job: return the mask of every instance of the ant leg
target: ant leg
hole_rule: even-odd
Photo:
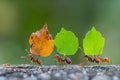
[[[57,57],[57,61],[56,59],[54,63],[56,65],[58,65],[59,61]]]
[[[92,65],[92,62],[88,61],[88,65]]]
[[[112,64],[112,61],[107,63],[110,64],[108,65]]]
[[[26,56],[21,56],[21,58],[25,58],[24,61],[24,66],[26,64],[27,58]],[[24,53],[27,55],[28,52],[29,55],[29,52],[26,48],[25,50],[27,53]]]
[[[25,66],[26,62],[27,59],[24,60],[24,64]]]
[[[27,61],[28,59],[28,64],[32,63],[31,62],[28,58]]]
[[[88,60],[85,58],[84,58],[80,61],[83,63],[88,64]]]
[[[36,62],[37,64],[42,65],[42,63],[40,59],[38,58],[41,56],[37,56]]]
[[[42,66],[42,61],[38,58],[38,62],[37,63]],[[39,57],[41,56],[37,56]]]
[[[112,61],[110,61],[106,63],[110,64],[108,65],[112,64]]]
[[[58,63],[58,59],[59,55],[57,54],[55,54],[54,57],[56,59],[54,63],[56,66]]]
[[[27,58],[26,56],[22,56],[20,57],[25,59],[22,61],[25,63],[23,63],[25,66]]]
[[[36,65],[38,60],[38,56],[36,56],[36,58],[34,62],[35,66]]]
[[[93,65],[95,61],[96,60],[92,57],[88,60],[90,61],[90,65]]]
[[[86,58],[86,62],[88,65],[92,65],[92,61],[90,61],[87,59]]]
[[[55,62],[55,65],[58,65],[59,61],[57,59]]]
[[[100,61],[97,59],[96,55],[93,56],[93,61],[95,64],[99,64]]]
[[[37,64],[41,66],[42,64],[42,63],[37,57],[36,62]]]
[[[29,65],[31,63],[30,59],[28,59],[27,56],[27,55],[32,54],[26,49],[25,48],[26,53],[26,57],[27,59],[25,59],[24,63],[26,63],[26,61],[28,60]]]
[[[91,58],[88,58],[88,64],[91,65],[92,65],[93,61],[93,58],[89,57]]]
[[[65,65],[67,64],[66,61],[67,56],[65,55],[63,56],[61,62],[62,60],[64,66]]]

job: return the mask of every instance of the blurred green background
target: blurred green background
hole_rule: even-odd
[[[19,64],[24,63],[24,59],[20,57],[26,55],[25,49],[29,49],[29,44],[28,42],[30,34],[35,31],[40,29],[43,25],[43,24],[47,22],[50,33],[53,35],[53,39],[55,37],[56,33],[60,31],[61,27],[65,27],[65,29],[73,31],[79,39],[80,45],[82,48],[82,41],[84,37],[88,30],[90,30],[92,26],[95,26],[97,30],[101,32],[105,38],[105,45],[104,49],[103,54],[102,56],[106,56],[110,58],[112,62],[111,64],[120,64],[120,42],[119,44],[120,39],[119,34],[120,36],[120,0],[0,0],[0,64],[6,64],[4,63],[15,64]],[[70,56],[73,62],[73,64],[78,64],[84,61],[85,61],[79,49],[76,54],[72,56]],[[53,57],[54,54],[56,54],[56,48],[51,55],[51,56],[43,58],[41,58],[44,64],[47,65],[54,64],[55,60]]]

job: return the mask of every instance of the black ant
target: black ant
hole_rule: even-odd
[[[26,56],[28,60],[29,60],[34,63],[37,63],[38,65],[42,65],[42,61],[37,58],[36,60],[33,55],[31,53]],[[25,51],[28,53],[29,53],[27,50]],[[26,60],[25,61],[26,63]]]
[[[54,54],[54,58],[57,58],[57,62],[66,62],[67,64],[71,64],[73,62],[70,60],[71,59],[65,56],[65,58],[63,58],[63,57],[58,55],[57,53],[55,56]]]

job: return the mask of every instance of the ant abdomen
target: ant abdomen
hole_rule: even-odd
[[[67,64],[71,64],[72,63],[70,59],[71,58],[66,57],[68,58],[65,59]]]
[[[37,64],[42,65],[41,59],[40,61],[37,57],[36,62]]]

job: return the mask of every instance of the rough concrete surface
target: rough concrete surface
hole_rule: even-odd
[[[118,65],[96,65],[84,66],[72,65],[68,65],[56,66],[58,65],[44,66],[29,65],[25,64],[27,65],[1,65],[0,68],[0,80],[120,80],[120,66]]]

